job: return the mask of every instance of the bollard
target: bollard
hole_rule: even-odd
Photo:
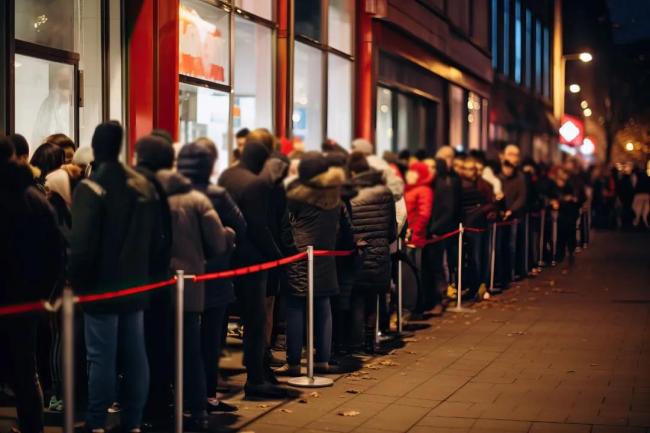
[[[458,266],[457,275],[457,303],[455,307],[447,308],[447,312],[466,313],[473,313],[476,311],[462,307],[462,278],[463,238],[464,229],[462,223],[459,224],[458,243],[458,259],[457,268]]]
[[[184,347],[183,339],[184,297],[184,270],[177,270],[176,275],[176,296],[175,325],[175,340],[176,344],[175,363],[175,380],[174,385],[175,389],[174,416],[174,433],[183,433],[183,371],[184,365],[183,353]]]
[[[496,258],[496,248],[497,226],[495,221],[492,225],[491,236],[491,247],[490,268],[491,266],[490,273],[490,284],[489,291],[492,292],[494,291],[495,268]]]
[[[539,253],[538,261],[537,265],[541,268],[544,264],[544,245],[545,223],[545,216],[546,210],[542,208],[540,218],[540,230]]]
[[[529,271],[529,252],[530,254],[529,247],[529,220],[530,214],[526,212],[524,222],[524,267],[526,275],[522,275],[522,277],[528,275]]]
[[[558,211],[553,209],[552,214],[552,257],[551,266],[556,266],[557,262],[556,261],[557,247],[558,225]]]
[[[63,364],[63,375],[64,427],[64,433],[74,433],[75,430],[74,387],[74,299],[73,292],[71,287],[65,287],[63,291],[62,308],[62,324]]]
[[[403,330],[402,314],[403,300],[402,263],[401,256],[403,245],[402,239],[403,238],[399,237],[397,242],[397,258],[398,256],[397,270],[397,331],[400,336]]]
[[[314,376],[313,367],[314,369],[314,360],[313,356],[314,348],[314,313],[313,309],[314,299],[314,271],[313,267],[314,261],[314,250],[313,246],[307,246],[308,279],[307,314],[307,348],[308,374],[305,376],[289,379],[287,383],[294,386],[301,387],[325,387],[333,385],[333,380],[328,378]]]

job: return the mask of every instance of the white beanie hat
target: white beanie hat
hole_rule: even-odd
[[[352,141],[352,150],[360,152],[366,155],[372,155],[374,152],[374,148],[372,144],[367,139],[363,138],[358,138]]]

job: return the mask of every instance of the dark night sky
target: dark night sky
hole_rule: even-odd
[[[606,0],[610,11],[610,18],[612,23],[614,42],[617,44],[625,44],[637,42],[645,40],[650,40],[650,0]]]

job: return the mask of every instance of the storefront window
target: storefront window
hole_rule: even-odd
[[[234,131],[244,127],[251,129],[262,127],[273,131],[273,120],[272,109],[273,105],[272,90],[272,47],[272,30],[244,19],[237,17],[235,28],[235,78],[234,82],[235,92],[233,123]]]
[[[292,115],[293,125],[293,136],[304,141],[306,150],[319,150],[323,137],[322,114],[322,86],[323,82],[322,65],[323,60],[321,51],[303,43],[295,42],[294,86],[293,93],[294,102]]]
[[[376,128],[376,150],[378,155],[382,155],[386,151],[393,151],[393,137],[394,131],[393,120],[392,93],[389,89],[378,87],[377,92],[377,110],[376,117],[377,121]]]
[[[71,0],[52,0],[48,1],[38,0],[21,0],[15,2],[15,38],[36,44],[68,51],[75,51],[75,1]]]
[[[79,110],[79,146],[90,146],[95,127],[102,121],[102,77],[101,38],[100,34],[101,22],[100,0],[85,0],[81,5],[81,44],[79,48],[80,58],[79,68],[83,71],[83,105]],[[121,74],[119,59],[117,65],[111,65],[111,69],[117,66],[116,73]]]
[[[479,96],[472,92],[468,92],[467,105],[468,137],[468,145],[469,149],[480,149],[481,145],[481,123],[482,119],[481,112],[481,100]]]
[[[295,30],[296,34],[305,36],[314,40],[321,41],[321,0],[300,0],[295,2]]]
[[[30,152],[34,151],[48,135],[55,133],[62,133],[74,138],[75,108],[74,75],[75,71],[73,65],[59,63],[15,54],[15,131],[25,136],[30,144]]]
[[[464,94],[464,89],[458,86],[450,84],[449,87],[449,144],[458,150],[465,150],[465,123],[466,123]]]
[[[329,46],[346,53],[350,54],[353,52],[352,47],[352,32],[354,15],[353,8],[353,2],[348,0],[330,0],[329,5],[328,28]]]
[[[228,166],[229,152],[227,144],[229,104],[229,97],[227,93],[203,87],[199,87],[180,82],[180,89],[179,101],[180,124],[179,133],[181,143],[189,143],[200,137],[208,137],[216,143],[219,154],[218,164],[214,169],[220,173]]]
[[[212,82],[224,84],[229,84],[229,14],[225,11],[198,0],[183,0],[180,6],[180,25],[179,38],[180,42],[179,69],[180,74]]]
[[[235,6],[236,6],[246,11],[268,20],[272,20],[273,16],[273,11],[272,0],[235,0]]]
[[[352,136],[352,81],[353,65],[351,61],[334,54],[328,54],[328,107],[327,130],[327,137],[335,140],[345,148],[349,148]]]

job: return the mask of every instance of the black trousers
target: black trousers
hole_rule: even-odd
[[[14,391],[16,398],[16,404],[19,428],[22,433],[41,433],[43,429],[43,396],[36,365],[37,318],[31,315],[0,320],[0,346],[8,349],[0,359],[2,363],[1,371],[8,373],[6,379]]]
[[[244,364],[247,369],[247,383],[251,385],[258,385],[265,382],[266,324],[266,307],[265,303],[267,286],[267,272],[259,272],[239,277],[235,281],[235,291],[241,305],[241,314],[244,327]]]
[[[219,361],[222,347],[222,335],[224,318],[226,314],[227,304],[206,308],[203,314],[201,325],[201,348],[203,356],[206,380],[207,397],[215,397],[218,384]]]

